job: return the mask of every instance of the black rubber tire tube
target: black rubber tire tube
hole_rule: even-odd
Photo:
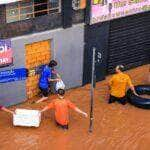
[[[128,102],[137,107],[145,109],[150,109],[150,99],[146,98],[143,98],[139,96],[136,96],[131,90],[130,88],[127,92],[127,94]],[[139,86],[135,86],[135,91],[136,89],[137,94],[141,95],[144,94],[150,95],[150,85],[137,85]]]

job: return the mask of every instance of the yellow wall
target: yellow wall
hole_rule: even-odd
[[[50,59],[51,59],[50,42],[49,40],[45,41],[42,41],[26,45],[25,47],[26,49],[26,67],[27,69],[31,69],[36,67],[40,65],[49,63]],[[32,97],[37,95],[39,92],[38,84],[39,76],[40,75],[33,75],[29,77],[28,78],[26,81],[26,86],[27,96],[28,98],[32,98]]]

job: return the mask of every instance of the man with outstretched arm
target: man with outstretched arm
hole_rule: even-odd
[[[43,109],[40,111],[42,112],[46,111],[50,109],[54,109],[55,111],[55,117],[56,125],[64,129],[68,129],[69,121],[69,108],[70,108],[86,117],[88,116],[87,113],[84,112],[77,107],[71,102],[65,98],[64,99],[65,91],[66,90],[60,89],[58,91],[58,98],[54,100],[48,105]]]

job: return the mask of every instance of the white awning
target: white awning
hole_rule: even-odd
[[[12,2],[22,1],[20,0],[0,0],[0,5],[3,4],[14,3]]]

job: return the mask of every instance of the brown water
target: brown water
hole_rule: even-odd
[[[98,82],[95,92],[94,115],[94,122],[93,133],[88,132],[89,123],[89,119],[84,118],[80,115],[70,110],[70,125],[68,131],[64,131],[55,126],[53,115],[53,111],[48,111],[43,114],[42,119],[41,126],[37,128],[13,127],[12,122],[12,117],[4,112],[0,112],[0,150],[65,150],[150,150],[150,111],[148,110],[140,109],[128,104],[124,106],[116,103],[110,104],[108,105],[106,100],[107,96],[107,81]],[[84,111],[89,112],[89,104],[90,98],[89,93],[90,87],[88,84],[87,86],[76,89],[71,90],[66,93],[66,96],[78,106],[84,110]],[[139,76],[135,75],[144,70],[147,70],[147,66],[145,66],[129,72],[133,78],[135,83],[139,84],[144,82],[145,77],[144,74]],[[27,108],[40,109],[44,107],[48,102],[44,102],[40,104],[31,104],[31,101],[29,101],[24,104],[12,107],[13,111],[16,107],[23,108]],[[51,96],[50,99],[57,97],[55,96]]]
[[[142,94],[144,95],[140,95],[140,97],[148,99],[150,99],[150,95]]]

